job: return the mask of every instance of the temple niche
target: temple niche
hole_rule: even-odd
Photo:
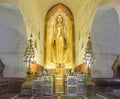
[[[45,63],[44,65],[46,69],[55,69],[57,67],[63,67],[67,69],[71,69],[74,68],[75,64],[74,66],[74,37],[73,33],[74,31],[74,27],[73,25],[74,21],[73,16],[70,10],[64,5],[60,3],[51,8],[48,12],[46,16],[45,23],[46,27],[45,25]]]

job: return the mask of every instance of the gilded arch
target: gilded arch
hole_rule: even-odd
[[[74,48],[73,50],[74,42],[74,34],[73,36],[74,29],[73,25],[74,21],[74,19],[71,11],[64,5],[60,3],[58,4],[57,4],[50,9],[46,15],[45,22],[45,59],[44,57],[45,61],[45,68],[53,68],[53,69],[60,65],[61,66],[65,68],[73,68],[74,66]],[[58,48],[54,48],[52,44],[53,37],[54,35],[54,31],[53,27],[57,24],[56,20],[58,15],[62,16],[63,23],[66,29],[66,32],[64,32],[66,39],[66,44],[64,48],[63,54],[62,63],[58,62],[57,57],[57,56],[56,52],[58,53],[62,53],[62,49],[60,52],[57,52],[56,49]],[[61,43],[60,44],[63,42],[61,41],[60,41]],[[60,57],[59,58],[60,60]]]

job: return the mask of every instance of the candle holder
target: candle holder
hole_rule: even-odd
[[[28,75],[32,74],[30,64],[33,63],[34,63],[34,59],[35,55],[33,43],[32,36],[32,35],[31,33],[30,39],[28,41],[27,45],[24,56],[25,56],[25,62],[27,62],[28,68],[27,69],[27,73]]]
[[[90,69],[91,64],[93,64],[95,59],[94,54],[92,48],[92,43],[90,39],[90,36],[89,36],[86,48],[85,56],[85,60],[88,66],[87,80],[87,84],[90,85],[94,85],[94,83],[92,81],[91,68]]]
[[[26,75],[25,81],[22,85],[22,88],[31,88],[31,82],[33,79],[34,78],[32,72],[31,73],[31,68],[30,64],[33,63],[34,63],[34,59],[35,55],[33,43],[32,37],[32,33],[30,37],[30,38],[27,43],[27,45],[24,56],[25,56],[25,61],[27,64],[27,73],[26,71],[27,77]]]

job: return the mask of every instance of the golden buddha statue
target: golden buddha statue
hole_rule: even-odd
[[[44,61],[45,61],[44,65],[46,65],[43,67],[50,69],[54,69],[59,67],[61,68],[65,68],[69,69],[74,67],[74,43],[73,26],[73,20],[63,12],[56,12],[56,14],[49,16],[51,17],[46,18],[46,28],[45,32],[46,30],[45,39],[45,52],[44,56],[45,54]]]
[[[58,66],[64,66],[65,52],[65,51],[67,48],[67,41],[66,36],[67,34],[65,26],[63,22],[63,17],[60,15],[58,15],[56,19],[56,23],[53,27],[53,36],[52,40],[53,54],[53,60],[56,64]]]

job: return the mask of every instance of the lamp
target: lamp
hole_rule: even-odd
[[[92,48],[92,43],[90,39],[91,39],[89,35],[89,37],[88,40],[85,51],[85,57],[84,55],[85,59],[85,60],[88,66],[87,80],[87,83],[91,85],[92,84],[93,85],[95,83],[92,82],[92,78],[90,65],[93,64],[95,59],[94,54]]]

